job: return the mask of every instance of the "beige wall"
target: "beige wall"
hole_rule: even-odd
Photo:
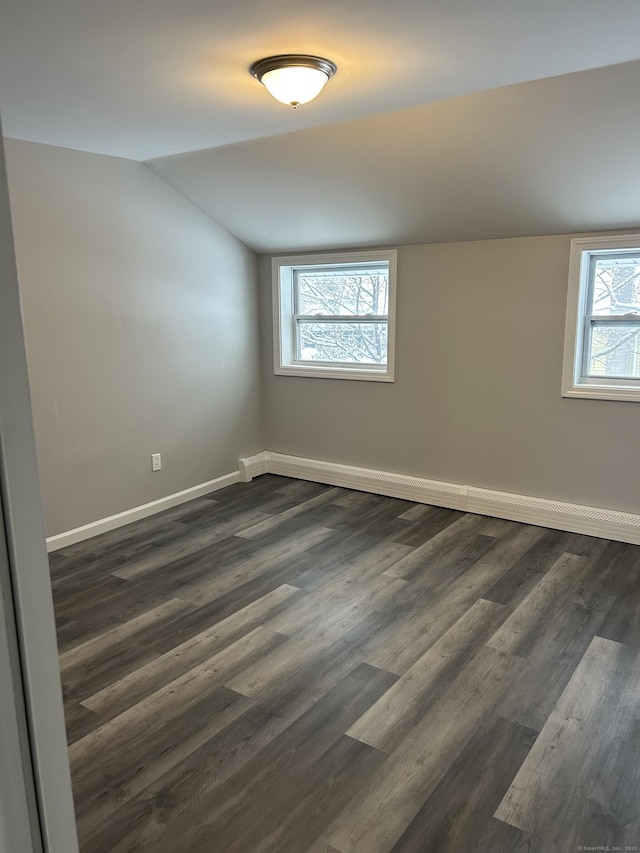
[[[263,390],[265,443],[268,450],[481,487],[640,513],[640,406],[635,403],[563,399],[560,395],[563,341],[570,237],[563,236],[400,247],[398,261],[396,380],[395,384],[273,376],[270,259],[260,258],[261,323],[263,332]]]
[[[262,337],[262,430],[258,371],[255,255],[139,163],[8,139],[7,162],[25,321],[41,482],[49,536],[193,486],[236,469],[238,457],[264,449],[489,488],[635,512],[640,512],[639,406],[633,403],[562,399],[560,390],[569,236],[401,247],[399,253],[396,383],[390,384],[273,376],[270,261],[261,258],[260,303]],[[150,471],[150,453],[163,453],[163,471]]]
[[[236,470],[238,457],[261,449],[256,304],[256,259],[253,253],[138,162],[7,139],[7,166],[24,316],[40,477],[48,536],[145,503]],[[150,453],[162,452],[163,471],[151,473]]]

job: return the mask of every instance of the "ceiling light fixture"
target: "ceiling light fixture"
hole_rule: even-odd
[[[301,104],[307,103],[316,97],[330,78],[336,73],[337,67],[332,61],[318,56],[289,54],[269,57],[255,62],[250,69],[252,75],[265,86],[272,96],[284,104],[291,105],[295,109]]]

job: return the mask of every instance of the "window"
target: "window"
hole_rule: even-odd
[[[571,251],[563,375],[563,396],[640,401],[640,234],[573,240]]]
[[[273,260],[274,296],[274,353],[276,374],[381,381],[393,381],[396,251],[375,251],[281,258]]]

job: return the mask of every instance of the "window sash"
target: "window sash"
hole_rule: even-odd
[[[582,362],[581,379],[594,380],[623,380],[640,385],[640,377],[632,375],[627,375],[608,373],[593,373],[589,370],[593,346],[593,333],[596,326],[636,325],[640,330],[640,314],[631,313],[627,315],[586,315],[584,323],[584,331],[582,347]]]
[[[597,314],[593,313],[595,290],[596,271],[598,262],[604,260],[622,260],[626,258],[630,259],[637,258],[640,253],[640,249],[633,248],[626,251],[622,251],[600,252],[596,251],[588,253],[587,268],[587,293],[585,303],[585,309],[587,316],[609,317],[626,316],[611,313]]]
[[[383,371],[387,370],[388,350],[388,339],[383,362],[364,362],[343,358],[331,360],[319,359],[306,359],[301,356],[302,342],[301,325],[314,324],[329,326],[368,325],[389,325],[388,313],[333,314],[322,312],[311,314],[298,313],[302,299],[300,292],[301,278],[311,273],[319,277],[321,285],[322,277],[331,278],[348,278],[377,275],[385,277],[387,285],[387,304],[389,296],[389,265],[378,263],[368,264],[334,265],[294,268],[292,272],[293,300],[294,312],[292,316],[294,335],[294,363],[303,366],[309,365],[331,367],[342,366],[362,369],[366,364],[366,369],[374,371]]]
[[[300,294],[300,277],[310,273],[321,274],[328,278],[338,278],[342,276],[346,278],[362,275],[368,276],[377,275],[387,277],[387,305],[389,300],[389,279],[390,273],[389,264],[371,263],[373,264],[341,264],[330,266],[306,266],[292,269],[293,307],[294,317],[313,316],[325,317],[329,319],[335,317],[352,317],[356,319],[364,317],[376,317],[387,318],[387,314],[377,313],[358,314],[348,315],[335,315],[320,313],[312,315],[304,315],[299,312],[301,299]]]
[[[389,354],[388,336],[384,361],[374,362],[353,361],[345,359],[324,360],[320,359],[304,359],[301,354],[301,334],[299,330],[301,324],[308,324],[346,326],[360,325],[371,326],[375,325],[388,327],[388,316],[371,315],[345,316],[341,315],[294,315],[295,353],[294,363],[299,365],[336,366],[347,366],[362,369],[386,371]]]

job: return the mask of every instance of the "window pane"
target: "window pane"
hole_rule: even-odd
[[[388,315],[388,269],[379,268],[374,270],[296,270],[297,293],[298,299],[296,313],[306,315],[324,314],[350,316],[373,315]]]
[[[629,313],[640,313],[640,252],[639,255],[628,255],[615,258],[593,256],[593,273],[592,310],[588,313],[604,315],[623,315]]]
[[[628,378],[640,378],[640,324],[619,322],[611,323],[602,323],[594,322],[591,327],[591,342],[588,360],[588,375],[593,376]]]
[[[298,359],[304,361],[319,361],[341,363],[376,364],[385,365],[387,361],[387,343],[388,331],[386,322],[370,323],[324,323],[299,321],[297,325],[298,331]]]

